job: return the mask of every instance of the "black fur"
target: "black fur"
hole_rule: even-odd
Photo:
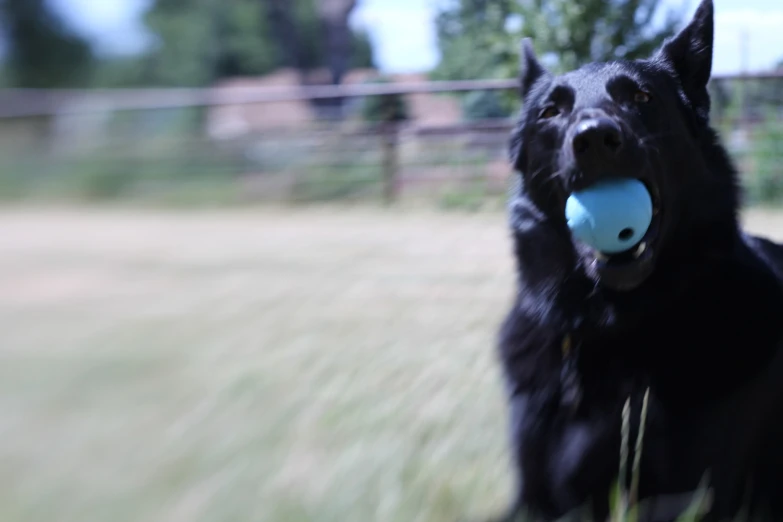
[[[523,45],[522,115],[511,142],[511,157],[520,180],[510,204],[512,235],[518,270],[518,294],[499,334],[499,353],[508,389],[511,445],[517,477],[517,497],[507,519],[523,511],[549,521],[588,504],[596,521],[607,519],[610,486],[618,475],[622,407],[630,396],[634,441],[643,393],[651,391],[641,466],[640,494],[649,520],[673,520],[678,509],[663,505],[669,496],[695,491],[706,472],[715,495],[710,520],[723,520],[745,506],[757,517],[764,511],[774,520],[783,520],[783,246],[742,233],[738,221],[739,192],[735,168],[710,125],[707,87],[712,63],[713,9],[711,0],[703,0],[689,26],[648,60],[592,64],[557,78],[539,64],[528,41]],[[655,197],[657,230],[644,259],[601,270],[594,252],[572,239],[564,218],[564,201],[569,193],[608,176],[635,176],[646,183]],[[618,154],[579,156],[572,148],[574,128],[588,117],[613,120],[622,131],[623,144]],[[563,351],[565,338],[570,339],[570,350]]]

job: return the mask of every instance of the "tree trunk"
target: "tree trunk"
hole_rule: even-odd
[[[300,37],[293,10],[294,0],[262,0],[266,5],[266,15],[271,23],[276,39],[287,56],[287,60],[298,72],[301,85],[306,83],[306,70]]]
[[[340,84],[349,67],[352,49],[352,34],[349,24],[350,16],[357,4],[357,0],[318,0],[318,6],[324,32],[326,47],[327,64],[330,70],[332,82],[335,86]]]

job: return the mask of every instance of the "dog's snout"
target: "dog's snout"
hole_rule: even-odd
[[[623,144],[620,126],[610,119],[605,117],[586,119],[578,123],[573,138],[572,144],[574,152],[577,157],[587,155],[613,155],[617,153]]]

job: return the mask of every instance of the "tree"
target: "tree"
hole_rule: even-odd
[[[0,22],[7,46],[5,66],[9,84],[14,87],[45,88],[81,86],[87,83],[92,69],[93,57],[91,48],[87,41],[68,27],[56,14],[45,0],[1,0],[0,5]]]
[[[142,65],[125,63],[124,71],[135,71],[144,77],[144,83],[163,85],[205,85],[225,77],[264,75],[280,67],[293,67],[299,71],[302,83],[308,83],[310,71],[326,66],[332,71],[332,81],[340,82],[347,68],[372,65],[372,50],[366,34],[352,31],[346,23],[357,0],[154,0],[145,15],[145,24],[156,39],[153,49],[142,61]]]
[[[603,61],[615,59],[630,59],[647,56],[659,46],[666,37],[673,35],[684,14],[683,10],[663,9],[661,0],[522,0],[454,0],[451,5],[440,12],[436,20],[438,43],[442,58],[434,73],[434,78],[445,79],[511,78],[518,74],[518,50],[521,37],[532,37],[538,53],[552,70],[564,71],[592,61]],[[663,15],[662,21],[655,20],[658,15]]]
[[[145,83],[173,86],[195,86],[206,85],[224,77],[265,74],[277,66],[281,59],[273,42],[272,29],[261,4],[256,0],[156,0],[145,14],[143,21],[155,38],[154,48],[144,57],[140,73],[144,77]]]
[[[280,65],[284,64],[299,70],[302,82],[306,83],[306,73],[315,68],[322,62],[322,39],[320,39],[317,14],[313,0],[260,0],[265,6],[265,12],[274,31],[276,45],[282,58]]]
[[[353,40],[351,52],[351,68],[375,68],[373,49],[371,41],[367,32],[363,30],[357,30],[353,32]]]
[[[436,31],[441,60],[433,75],[440,79],[456,80],[486,78],[504,76],[498,67],[506,62],[516,50],[508,45],[509,38],[504,35],[509,20],[513,20],[512,0],[453,0],[452,4],[440,12],[436,19]]]
[[[340,84],[350,65],[354,36],[349,26],[349,18],[357,4],[357,0],[318,0],[317,5],[325,42],[326,51],[325,62],[330,71],[331,81],[335,85]]]
[[[351,14],[357,4],[357,0],[262,0],[266,5],[267,15],[276,31],[278,45],[289,66],[294,66],[299,72],[300,84],[321,83],[323,79],[317,78],[314,83],[309,74],[314,69],[326,66],[329,72],[329,82],[334,85],[339,85],[350,66],[373,64],[371,46],[366,34],[353,32],[348,23]],[[311,100],[311,105],[325,118],[341,118],[343,103],[341,98]]]
[[[294,67],[300,71],[303,83],[308,83],[307,73],[313,69],[326,66],[329,70],[331,84],[340,84],[345,73],[352,67],[372,67],[373,63],[371,43],[366,33],[352,30],[349,25],[350,16],[357,4],[357,0],[262,0],[266,7],[267,14],[274,28],[281,55],[285,57],[286,65]]]

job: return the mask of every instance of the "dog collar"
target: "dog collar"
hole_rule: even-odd
[[[572,348],[572,338],[570,333],[565,335],[562,341],[561,346],[562,358],[565,360],[570,356]]]
[[[570,408],[572,412],[576,412],[581,402],[582,396],[582,386],[577,366],[578,354],[578,347],[574,350],[572,337],[570,332],[563,337],[561,344],[561,351],[562,359],[560,389],[560,397],[561,405],[565,407]]]

